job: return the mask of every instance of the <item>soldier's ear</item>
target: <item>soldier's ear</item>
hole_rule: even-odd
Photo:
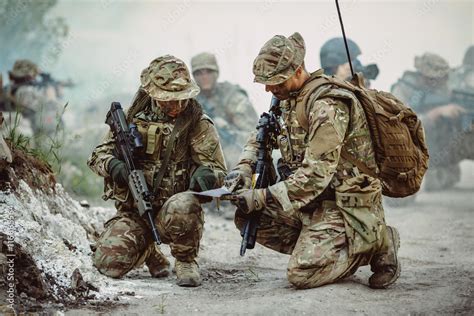
[[[304,69],[303,66],[300,66],[296,69],[295,74],[295,78],[299,78],[298,79],[300,78],[302,74]]]

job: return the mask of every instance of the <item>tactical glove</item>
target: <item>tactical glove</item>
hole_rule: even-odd
[[[108,167],[108,171],[114,183],[118,185],[123,187],[127,186],[128,180],[128,174],[125,163],[117,158],[113,158],[109,163]]]
[[[246,189],[248,190],[243,190],[234,197],[231,201],[231,203],[238,207],[243,213],[248,214],[263,209],[265,206],[267,201],[271,198],[271,192],[267,189]]]
[[[251,178],[246,175],[243,171],[239,170],[232,170],[224,179],[224,186],[231,192],[233,192],[240,189],[250,189],[251,187]]]
[[[195,192],[200,192],[209,190],[214,189],[218,181],[217,177],[212,169],[206,166],[199,166],[195,171],[192,176],[190,182],[190,190],[197,191]]]

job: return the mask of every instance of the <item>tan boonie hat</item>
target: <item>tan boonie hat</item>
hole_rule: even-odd
[[[25,59],[21,59],[23,60],[17,60],[14,64],[13,68],[9,73],[10,77],[14,79],[18,79],[29,78],[33,79],[34,78],[40,73],[39,67],[34,63],[32,61]]]
[[[297,32],[287,38],[281,35],[276,35],[264,44],[253,64],[253,72],[255,76],[254,81],[260,83],[268,85],[274,85],[282,83],[292,76],[296,71],[298,67],[302,65],[305,55],[305,45],[304,40],[300,34]]]
[[[141,76],[141,88],[145,91],[154,99],[161,101],[165,101],[182,100],[192,98],[199,94],[200,89],[196,83],[191,79],[189,71],[187,67],[183,61],[171,55],[164,55],[166,56],[159,57],[152,61],[149,66],[142,71]]]
[[[415,57],[415,67],[423,76],[436,79],[444,77],[448,75],[450,68],[448,63],[445,59],[440,56],[436,54],[430,53],[426,53],[421,56]]]
[[[194,56],[191,60],[191,66],[193,74],[196,70],[207,69],[213,70],[218,72],[220,70],[219,69],[215,55],[212,54],[207,52],[204,52]]]

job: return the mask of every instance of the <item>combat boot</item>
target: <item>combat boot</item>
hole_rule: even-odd
[[[400,275],[401,270],[401,266],[397,256],[397,253],[400,246],[400,239],[398,231],[393,227],[387,225],[388,245],[388,249],[382,253],[376,254],[370,263],[371,265],[371,269],[374,273],[369,279],[369,285],[371,288],[384,289],[395,282]]]
[[[199,267],[195,260],[191,262],[187,262],[176,260],[175,265],[175,270],[177,277],[177,285],[185,287],[198,287],[201,283],[201,279],[199,271]]]
[[[167,277],[169,275],[169,271],[170,263],[164,254],[156,247],[151,251],[151,252],[146,261],[146,264],[152,277],[157,278]]]

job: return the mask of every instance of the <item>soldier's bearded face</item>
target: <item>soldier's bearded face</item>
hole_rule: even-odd
[[[212,90],[217,80],[217,72],[213,70],[207,69],[199,69],[201,70],[196,70],[193,74],[196,81],[196,82],[201,89],[205,91]]]
[[[158,103],[162,111],[167,115],[171,117],[176,117],[186,109],[189,99],[185,99],[187,100],[183,100],[163,101],[159,101]]]

